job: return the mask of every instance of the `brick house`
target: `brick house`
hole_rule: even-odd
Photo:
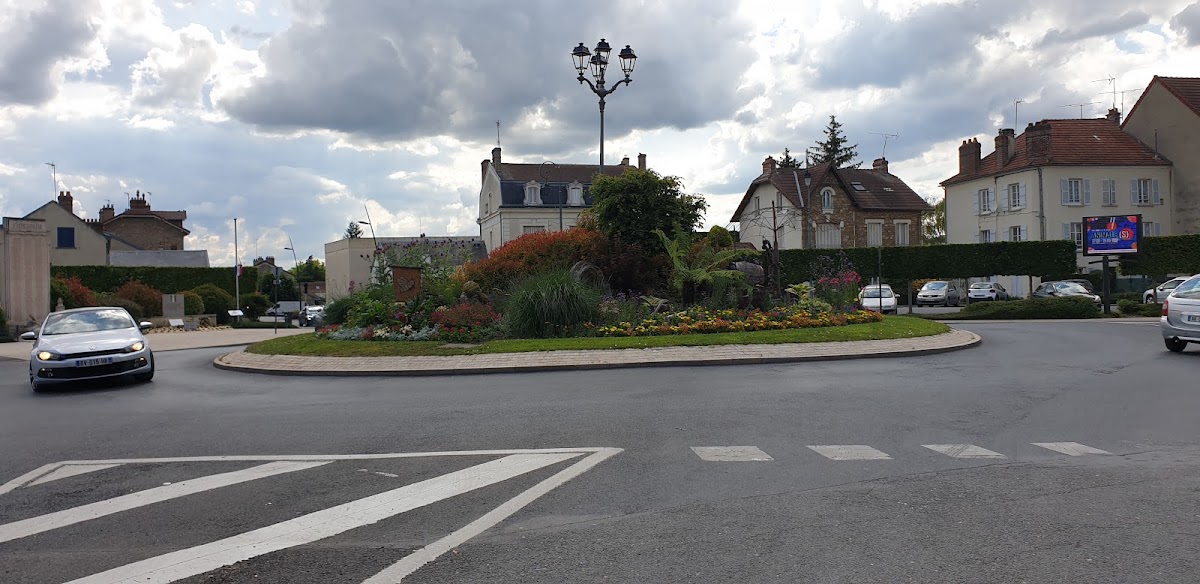
[[[900,179],[889,172],[887,159],[876,159],[871,169],[835,168],[828,163],[805,168],[780,168],[773,157],[767,157],[762,164],[763,173],[752,181],[730,221],[739,224],[740,239],[761,248],[764,240],[783,249],[835,248],[918,245],[922,243],[921,214],[931,208],[921,197]]]
[[[153,211],[145,193],[137,192],[129,201],[127,210],[117,215],[111,203],[100,208],[99,219],[87,221],[97,232],[110,233],[142,250],[183,250],[185,237],[190,233],[183,225],[186,218],[186,211]]]

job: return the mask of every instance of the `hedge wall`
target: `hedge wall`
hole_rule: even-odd
[[[1124,258],[1120,261],[1121,274],[1130,275],[1144,275],[1155,276],[1180,273],[1193,274],[1200,273],[1200,235],[1182,235],[1178,236],[1155,237],[1145,238],[1141,243],[1141,249],[1136,257]]]
[[[1007,242],[900,247],[799,250],[781,250],[780,255],[784,283],[793,283],[811,280],[810,269],[819,256],[833,256],[843,251],[866,281],[876,276],[880,253],[882,255],[882,273],[884,280],[900,281],[933,278],[965,278],[998,275],[1026,275],[1039,276],[1058,273],[1070,273],[1076,271],[1076,253],[1074,243],[1066,240]]]
[[[126,282],[137,279],[163,293],[171,294],[193,289],[204,284],[213,284],[225,290],[232,296],[235,292],[235,268],[153,267],[94,266],[54,266],[51,271],[53,277],[67,278],[73,276],[79,277],[84,285],[96,292],[112,292]],[[256,292],[257,273],[255,267],[243,267],[241,282],[241,290],[247,294]]]

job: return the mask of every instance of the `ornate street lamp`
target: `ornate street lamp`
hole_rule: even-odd
[[[615,92],[620,85],[632,83],[630,76],[634,69],[637,57],[628,44],[618,55],[624,78],[618,81],[610,88],[606,87],[605,75],[609,62],[609,56],[612,49],[605,39],[601,39],[594,49],[594,54],[581,42],[571,53],[578,75],[577,80],[582,84],[586,83],[599,98],[600,126],[600,173],[603,174],[604,160],[604,116],[606,97]],[[587,78],[583,72],[589,68],[595,82]]]

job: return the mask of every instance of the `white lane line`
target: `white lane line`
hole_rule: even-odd
[[[132,509],[196,493],[275,475],[307,469],[322,465],[328,462],[276,462],[232,472],[207,476],[153,488],[69,509],[6,524],[0,526],[0,543],[17,539]]]
[[[590,454],[604,449],[595,447],[575,448],[519,449],[425,452],[366,454],[292,455],[232,455],[144,458],[85,460],[64,461],[50,466],[84,464],[144,464],[192,462],[315,461],[366,460],[433,457],[464,456],[504,456],[518,454],[550,454],[559,453]]]
[[[691,448],[697,456],[706,461],[770,461],[774,459],[756,446],[735,446],[701,447],[692,446]]]
[[[217,541],[151,558],[72,581],[66,584],[164,584],[198,575],[228,565],[275,551],[309,543],[377,522],[441,500],[484,487],[576,457],[578,453],[512,455],[309,514]]]
[[[928,449],[944,454],[953,458],[972,459],[1000,459],[1007,458],[1005,455],[977,446],[969,444],[928,444],[922,446]]]
[[[1070,456],[1097,455],[1111,455],[1110,452],[1088,446],[1075,442],[1052,442],[1050,443],[1032,443],[1033,445]]]
[[[604,448],[550,477],[449,535],[411,554],[367,580],[362,584],[390,584],[397,583],[440,555],[478,535],[512,515],[546,493],[578,476],[622,450],[617,448]]]
[[[88,464],[86,465],[64,465],[44,475],[29,483],[26,487],[37,485],[69,477],[120,466],[119,464]]]
[[[841,461],[850,460],[889,460],[893,457],[868,445],[809,445],[808,448],[829,459]]]
[[[45,465],[24,474],[12,480],[0,485],[0,496],[12,491],[55,470],[64,464],[60,462]]]

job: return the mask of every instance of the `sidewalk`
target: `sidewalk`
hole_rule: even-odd
[[[240,350],[214,359],[214,365],[221,369],[250,373],[309,376],[414,376],[480,374],[589,369],[782,363],[927,355],[952,351],[977,346],[981,341],[980,336],[967,331],[953,330],[948,333],[927,337],[885,340],[763,345],[729,345],[702,347],[670,347],[646,349],[582,350],[452,356],[387,357],[314,357],[252,354]]]
[[[168,351],[201,348],[241,346],[277,337],[312,332],[311,328],[286,329],[281,327],[277,332],[272,329],[228,329],[199,331],[151,333],[146,335],[148,343],[153,351]],[[29,360],[32,342],[18,341],[10,343],[0,343],[0,358]]]

